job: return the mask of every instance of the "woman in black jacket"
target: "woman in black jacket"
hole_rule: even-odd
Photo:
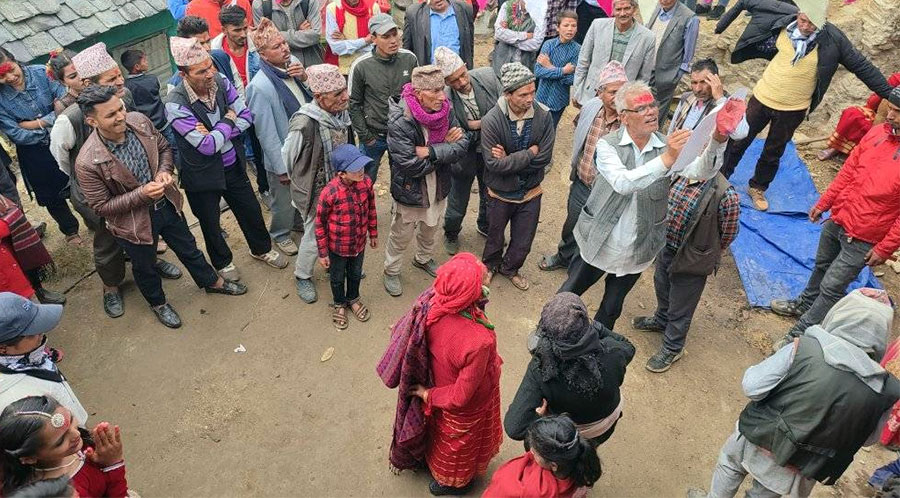
[[[567,414],[576,424],[580,433],[596,447],[610,438],[622,413],[622,401],[620,391],[627,365],[635,355],[635,348],[626,338],[609,330],[599,323],[591,321],[581,297],[567,292],[556,295],[545,305],[534,337],[536,344],[531,344],[533,357],[504,420],[505,431],[512,439],[523,440],[529,425],[542,415]]]

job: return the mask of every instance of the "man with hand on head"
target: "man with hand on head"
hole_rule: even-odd
[[[168,303],[155,267],[157,239],[162,235],[197,284],[208,293],[235,295],[247,293],[244,285],[227,281],[217,275],[198,248],[181,212],[183,200],[172,175],[174,171],[170,146],[148,118],[137,112],[126,112],[120,98],[112,87],[91,86],[79,94],[78,103],[88,123],[94,130],[84,144],[75,163],[75,170],[89,206],[106,219],[106,226],[131,259],[134,278],[142,294],[161,323],[170,328],[179,328],[182,322],[174,308]]]

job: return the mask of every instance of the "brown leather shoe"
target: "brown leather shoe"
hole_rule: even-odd
[[[765,191],[756,188],[750,187],[748,189],[748,193],[752,200],[755,208],[760,211],[767,211],[769,207],[769,204],[765,196]]]

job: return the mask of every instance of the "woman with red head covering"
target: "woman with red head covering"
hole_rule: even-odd
[[[498,355],[493,327],[484,314],[485,294],[482,284],[486,269],[477,256],[470,253],[459,253],[438,269],[434,284],[421,295],[410,312],[394,326],[391,343],[377,370],[387,385],[401,388],[390,463],[397,469],[412,468],[423,459],[434,477],[429,489],[433,495],[463,494],[469,490],[474,478],[485,473],[489,462],[499,451],[502,436],[499,384],[501,359]]]

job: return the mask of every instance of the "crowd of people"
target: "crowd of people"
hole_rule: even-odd
[[[129,260],[136,286],[161,324],[174,329],[183,324],[161,281],[183,277],[182,269],[160,257],[171,250],[200,289],[235,297],[247,293],[232,250],[241,243],[257,263],[281,271],[293,260],[297,295],[303,303],[317,302],[316,263],[329,273],[331,322],[339,331],[373,316],[359,294],[366,248],[379,249],[375,182],[387,183],[391,201],[381,280],[389,297],[403,295],[403,260],[435,279],[393,328],[377,373],[399,395],[389,462],[394,470],[429,468],[432,495],[466,494],[499,450],[504,434],[524,442],[525,454],[498,467],[484,492],[487,497],[582,496],[602,475],[597,449],[611,437],[623,414],[622,384],[636,347],[615,328],[630,290],[652,264],[656,312],[630,319],[631,329],[660,334],[660,347],[645,364],[649,372],[664,373],[681,357],[706,282],[737,235],[742,203],[728,179],[757,135],[770,128],[747,190],[753,207],[764,212],[782,153],[801,121],[818,107],[840,65],[852,72],[875,93],[864,106],[846,109],[821,159],[847,157],[836,179],[808,213],[811,223],[831,212],[822,229],[814,271],[800,297],[772,302],[773,312],[799,318],[769,358],[746,371],[742,386],[750,401],[721,451],[708,496],[733,496],[749,472],[755,496],[809,495],[815,482],[834,484],[872,433],[877,436],[900,396],[900,383],[883,365],[894,309],[883,290],[846,291],[864,267],[882,264],[900,247],[900,87],[864,57],[814,0],[740,0],[726,12],[727,2],[659,0],[650,12],[640,12],[637,0],[436,0],[414,2],[379,0],[168,0],[176,25],[168,47],[177,70],[163,89],[141,50],[128,49],[117,63],[103,44],[52,52],[46,66],[24,64],[0,46],[0,130],[13,145],[27,192],[53,219],[68,245],[83,245],[82,221],[91,233],[93,261],[102,285],[102,308],[111,319],[126,313],[121,287]],[[124,496],[128,493],[120,429],[103,421],[88,430],[87,413],[57,366],[63,352],[49,347],[47,334],[60,323],[65,295],[42,287],[56,267],[42,240],[47,225],[28,222],[5,150],[0,156],[0,472],[4,496]],[[500,415],[501,358],[486,307],[493,277],[499,273],[521,292],[531,287],[524,269],[542,213],[543,182],[557,154],[569,168],[570,186],[559,244],[537,264],[539,271],[567,270],[566,280],[544,306],[528,344],[532,358],[503,420]],[[749,97],[730,96],[716,61],[695,58],[702,14],[715,20],[720,34],[745,10],[751,18],[730,56],[733,64],[760,57],[769,61]],[[475,21],[494,14],[491,64],[475,68]],[[460,237],[474,188],[478,190],[475,228],[484,245],[463,249]],[[602,278],[604,294],[593,318],[580,297]],[[183,215],[185,197],[204,237],[201,251]],[[228,237],[221,223],[223,210],[231,210],[244,239]],[[572,151],[556,149],[557,129],[572,126]],[[438,238],[450,260],[438,265]],[[571,123],[562,119],[569,106],[578,112]],[[702,147],[688,154],[688,143],[699,138]],[[385,155],[390,171],[378,173]]]

